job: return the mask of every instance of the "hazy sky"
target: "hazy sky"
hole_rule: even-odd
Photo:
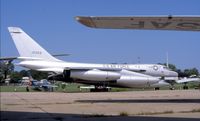
[[[167,31],[135,30],[122,30],[96,29],[88,28],[78,23],[74,18],[76,16],[112,16],[145,15],[200,15],[200,0],[1,0],[1,56],[18,56],[18,53],[7,29],[8,26],[16,26],[20,27],[48,51],[53,54],[64,53],[68,53],[72,55],[61,59],[68,61],[98,63],[138,63],[138,57],[141,63],[166,63],[166,52],[169,52],[169,62],[174,64],[179,68],[183,69],[197,67],[200,71],[200,32],[176,31]]]

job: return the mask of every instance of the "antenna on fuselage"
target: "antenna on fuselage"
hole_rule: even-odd
[[[169,63],[168,60],[169,62],[168,57],[168,52],[166,52],[166,65],[169,69]]]

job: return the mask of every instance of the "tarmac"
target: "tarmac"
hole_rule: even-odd
[[[95,121],[93,120],[102,121],[120,121],[124,120],[131,121],[135,120],[146,121],[146,120],[151,121],[161,120],[164,121],[199,121],[200,117],[200,90],[161,90],[157,91],[140,91],[118,92],[108,92],[86,93],[69,93],[47,92],[1,92],[1,120],[6,121],[10,121],[14,120],[21,121],[42,121],[80,121]]]

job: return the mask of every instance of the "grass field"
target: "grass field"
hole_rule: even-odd
[[[7,86],[0,86],[0,92],[26,92],[26,86],[11,85]],[[65,88],[63,90],[61,85],[58,85],[58,87],[54,88],[54,91],[57,92],[80,92],[80,89],[78,88],[79,84],[66,84]],[[37,90],[33,89],[30,87],[29,86],[29,91],[31,92],[40,91],[44,91],[42,90]]]
[[[80,90],[79,86],[84,86],[83,84],[69,83],[65,83],[63,87],[63,83],[56,83],[57,86],[59,86],[54,89],[54,92],[71,92],[69,93],[78,92],[88,92],[91,90],[87,89],[82,89]],[[11,85],[9,86],[0,86],[0,92],[26,92],[26,88],[25,86]],[[112,88],[111,90],[112,92],[127,91],[139,91],[150,90],[154,90],[153,88],[147,89],[143,89],[127,88]],[[188,83],[189,89],[193,89],[197,87],[198,87],[198,83],[190,83],[189,85]],[[178,84],[174,85],[175,89],[182,89],[183,85],[184,84]],[[33,92],[38,91],[44,91],[42,90],[35,90],[30,87],[29,90],[29,91]],[[169,87],[161,87],[163,88],[159,88],[162,90],[169,90]],[[86,84],[85,86],[87,86]]]
[[[3,92],[26,92],[26,87],[16,86],[0,86],[0,91]]]

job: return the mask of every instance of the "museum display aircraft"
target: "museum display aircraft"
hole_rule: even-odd
[[[107,89],[106,87],[113,87],[111,86],[120,87],[143,87],[141,88],[150,87],[155,87],[160,86],[169,85],[178,79],[178,74],[170,69],[163,65],[155,64],[99,64],[83,63],[67,62],[60,60],[56,58],[50,54],[20,28],[18,27],[9,27],[8,29],[13,39],[20,56],[15,58],[22,61],[17,64],[18,65],[30,69],[39,71],[52,72],[55,74],[50,75],[48,79],[51,80],[58,80],[66,82],[73,82],[87,84],[91,85],[95,85],[96,89],[102,88]]]

